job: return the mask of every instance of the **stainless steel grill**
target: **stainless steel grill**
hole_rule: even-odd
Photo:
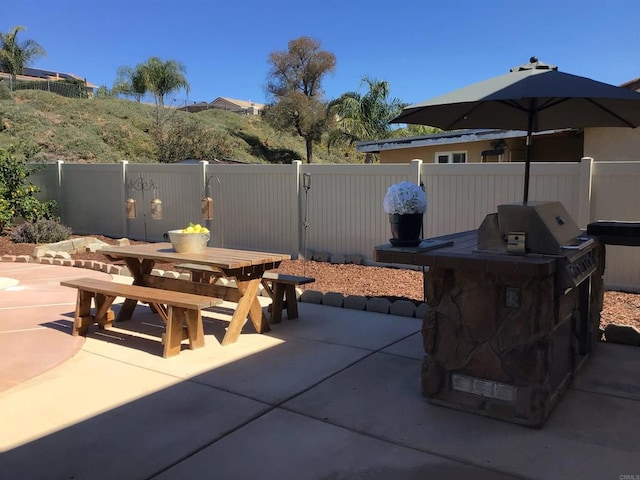
[[[560,202],[530,202],[524,203],[499,205],[497,213],[488,214],[478,230],[478,250],[483,252],[500,253],[514,255],[538,255],[556,258],[558,262],[556,284],[560,290],[577,286],[594,272],[597,266],[593,250],[595,243],[594,239],[584,234],[570,216]]]

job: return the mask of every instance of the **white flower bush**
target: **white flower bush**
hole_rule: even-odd
[[[389,214],[410,214],[425,213],[427,206],[427,201],[426,194],[420,186],[411,182],[404,181],[390,186],[387,191],[383,201],[384,211]]]

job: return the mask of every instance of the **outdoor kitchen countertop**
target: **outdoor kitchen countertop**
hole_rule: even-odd
[[[557,267],[557,258],[553,257],[533,254],[513,254],[495,253],[478,250],[478,230],[472,230],[464,232],[456,233],[423,240],[419,247],[395,247],[390,244],[384,244],[375,247],[374,252],[375,261],[384,263],[413,265],[455,269],[479,270],[492,273],[505,273],[518,275],[539,276],[545,276],[555,274]]]

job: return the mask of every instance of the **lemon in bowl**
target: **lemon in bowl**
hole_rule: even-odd
[[[168,232],[169,238],[175,251],[179,253],[202,253],[206,247],[210,237],[210,233],[208,229],[197,224],[195,225],[190,225],[184,229],[170,230]]]

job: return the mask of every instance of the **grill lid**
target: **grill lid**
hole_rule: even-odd
[[[525,204],[519,203],[499,205],[497,213],[489,214],[482,223],[478,232],[478,247],[482,250],[489,250],[508,251],[513,244],[513,240],[522,236],[526,239],[523,253],[535,253],[555,255],[561,255],[564,248],[576,245],[579,241],[577,237],[581,236],[581,231],[577,225],[560,202],[528,202]]]

